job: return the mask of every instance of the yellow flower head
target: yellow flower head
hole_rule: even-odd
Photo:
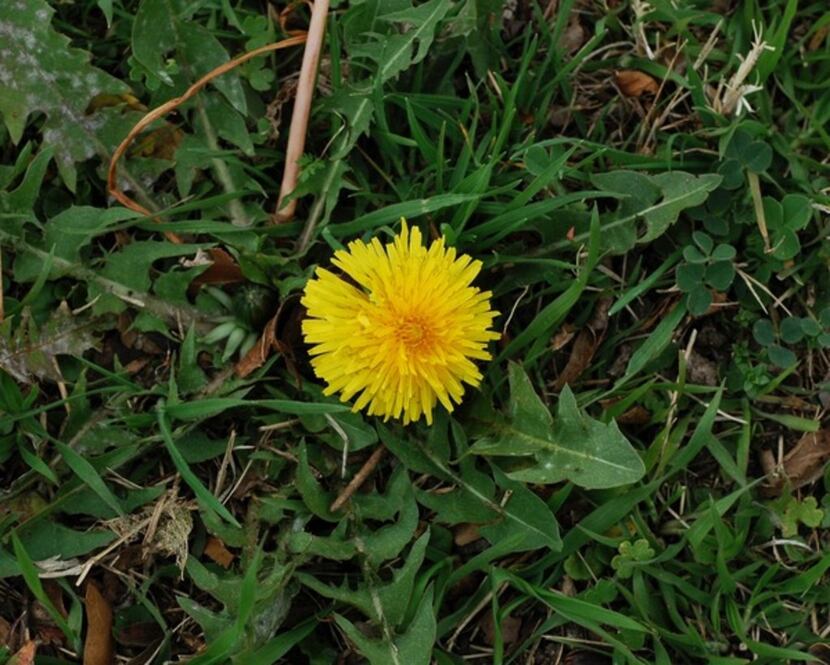
[[[376,238],[368,245],[359,240],[350,243],[347,251],[337,251],[332,263],[352,279],[348,281],[320,267],[307,285],[302,302],[309,314],[302,324],[305,341],[311,345],[312,365],[317,376],[326,382],[325,395],[339,392],[344,403],[356,396],[354,411],[368,407],[368,414],[403,419],[404,425],[425,415],[428,424],[432,423],[432,411],[439,400],[449,412],[463,399],[464,383],[478,387],[482,376],[472,359],[488,360],[487,342],[500,336],[490,329],[496,312],[490,309],[490,294],[470,285],[481,269],[481,263],[444,246],[443,237],[426,249],[419,228],[409,229],[403,219],[401,233],[385,246]]]

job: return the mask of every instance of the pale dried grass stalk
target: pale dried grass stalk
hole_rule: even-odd
[[[329,0],[316,0],[313,5],[300,72],[289,132],[285,161],[278,202],[271,223],[286,223],[294,217],[297,203],[295,198],[286,203],[286,199],[296,187],[300,171],[299,161],[302,156],[304,149],[316,78],[324,37],[329,5]]]
[[[713,108],[716,112],[726,115],[731,115],[744,109],[750,112],[753,110],[746,99],[747,95],[763,89],[761,86],[744,83],[756,66],[762,54],[766,51],[776,50],[764,41],[758,27],[754,25],[754,41],[749,53],[744,57],[739,56],[741,63],[738,69],[725,85],[719,87],[714,97]]]

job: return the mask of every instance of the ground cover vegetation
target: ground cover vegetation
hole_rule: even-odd
[[[830,11],[822,0],[357,0],[331,3],[299,176],[278,223],[273,224],[310,11],[306,4],[256,0],[3,0],[0,9],[0,664],[161,663],[459,664],[744,663],[829,662],[830,484],[830,272],[829,211]],[[358,413],[324,390],[303,337],[306,306],[326,312],[325,296],[302,297],[318,265],[343,276],[331,257],[354,241],[392,243],[403,218],[412,234],[482,263],[473,284],[490,295],[493,337],[477,332],[475,364],[455,372],[470,385],[451,413],[438,401],[428,424],[414,401],[403,424],[389,399]],[[283,39],[295,40],[240,64],[176,102],[199,79],[233,58]],[[106,184],[116,148],[149,110],[170,102],[168,108],[134,135]]]

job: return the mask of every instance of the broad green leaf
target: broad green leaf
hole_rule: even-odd
[[[293,531],[289,537],[289,549],[298,554],[315,555],[334,560],[348,560],[361,553],[371,565],[376,567],[398,556],[412,539],[419,522],[419,513],[412,486],[406,473],[398,473],[390,483],[385,500],[394,507],[383,516],[378,513],[364,515],[365,503],[357,498],[352,509],[357,517],[358,526],[346,534],[351,520],[343,519],[344,515],[330,513],[328,506],[334,497],[332,493],[326,492],[312,475],[305,456],[305,449],[301,447],[300,460],[295,481],[305,505],[303,512],[309,511],[318,517],[337,524],[328,536],[318,536],[306,531]],[[396,521],[378,526],[375,521],[383,519],[392,520],[397,515]],[[372,522],[362,523],[364,517]]]
[[[416,493],[419,503],[435,513],[435,521],[449,525],[466,524],[484,524],[499,521],[501,513],[497,510],[496,485],[490,475],[477,468],[477,459],[466,454],[468,450],[466,434],[457,423],[452,422],[452,438],[448,429],[448,419],[442,414],[431,427],[429,437],[424,443],[422,447],[436,462],[446,466],[451,455],[450,448],[450,438],[455,439],[457,447],[456,455],[459,459],[457,474],[462,481],[449,491],[435,492],[416,488]]]
[[[783,369],[793,366],[798,362],[798,358],[794,352],[789,349],[778,344],[772,344],[767,349],[767,353],[770,360],[773,364]]]
[[[775,331],[771,321],[768,319],[758,319],[754,324],[752,329],[753,337],[757,343],[763,346],[769,346],[775,342]]]
[[[132,122],[129,116],[107,109],[86,113],[93,96],[104,94],[118,96],[130,91],[124,83],[89,64],[89,54],[69,46],[69,39],[52,28],[51,19],[54,12],[45,0],[6,0],[0,4],[0,112],[15,144],[20,141],[29,116],[36,112],[43,112],[47,118],[41,129],[44,147],[53,147],[58,170],[69,189],[74,191],[76,183],[76,163],[97,155],[107,158],[112,147],[103,137],[114,134],[124,136]]]
[[[88,488],[80,488],[73,486],[70,490],[72,494],[71,501],[64,502],[61,506],[61,512],[70,515],[88,515],[102,520],[116,518],[118,513],[99,498],[98,494]],[[145,488],[124,490],[124,497],[118,500],[125,513],[129,513],[156,500],[166,490],[161,484]]]
[[[232,618],[223,614],[213,612],[184,594],[179,594],[175,599],[184,612],[199,625],[204,632],[206,640],[213,644],[224,634],[232,624]]]
[[[120,222],[137,217],[136,213],[124,208],[105,209],[86,206],[78,206],[69,208],[46,222],[44,232],[42,245],[44,250],[65,261],[70,264],[78,264],[81,259],[81,250],[90,243],[96,236],[106,232],[112,226]],[[21,281],[31,281],[35,279],[40,268],[41,261],[29,254],[19,255],[15,264],[15,278]],[[65,275],[68,271],[65,265],[58,264],[52,267],[49,279],[56,279]]]
[[[509,479],[496,465],[490,465],[499,486],[509,494],[509,498],[502,508],[507,514],[523,515],[523,521],[505,519],[480,527],[480,534],[493,544],[512,539],[516,540],[513,551],[521,551],[546,547],[557,552],[562,546],[558,525],[553,513],[546,503],[523,483]]]
[[[412,539],[418,526],[419,516],[418,506],[412,489],[409,485],[405,491],[397,522],[377,528],[371,529],[365,526],[359,535],[354,538],[357,550],[366,556],[371,565],[379,566],[385,561],[391,560],[398,556]]]
[[[603,244],[616,253],[624,253],[638,244],[650,242],[663,235],[685,209],[703,204],[711,192],[715,190],[722,181],[721,175],[707,174],[698,176],[680,171],[662,173],[652,176],[633,171],[622,170],[610,173],[593,175],[590,180],[597,188],[623,197],[612,221],[603,224]],[[645,231],[639,232],[636,223],[642,219]]]
[[[687,299],[688,311],[694,316],[701,316],[707,312],[712,303],[713,299],[711,292],[705,287],[701,285],[690,292]]]
[[[113,17],[113,0],[97,0],[97,4],[103,13],[105,17],[107,22],[107,26],[111,26]]]
[[[85,531],[75,530],[58,523],[48,521],[44,519],[26,525],[18,530],[19,536],[27,551],[32,558],[37,561],[58,557],[64,560],[85,555],[94,550],[105,546],[115,539],[115,534],[107,530],[98,529]]]
[[[331,493],[325,490],[316,479],[309,464],[306,443],[302,442],[299,448],[297,470],[294,483],[307,508],[318,517],[330,522],[338,522],[341,516],[332,513],[328,508],[336,497]]]
[[[521,498],[515,503],[508,502],[503,507],[492,493],[493,482],[483,473],[472,474],[468,471],[457,472],[449,467],[448,462],[436,455],[434,451],[411,440],[395,438],[386,428],[380,426],[379,432],[384,443],[402,463],[416,472],[429,474],[453,483],[459,488],[447,494],[452,498],[432,497],[419,490],[419,502],[431,508],[435,507],[446,521],[452,525],[466,520],[475,523],[499,519],[512,522],[511,535],[520,534],[511,548],[517,549],[536,549],[542,543],[555,550],[559,544],[556,528],[546,521],[545,513],[528,516],[525,512],[528,503]],[[498,537],[498,530],[494,529],[491,533]]]
[[[796,232],[805,228],[813,217],[814,212],[811,201],[808,197],[800,194],[787,194],[781,201],[784,225]]]
[[[206,648],[190,661],[194,665],[216,665],[227,661],[228,657],[234,652],[234,648],[240,641],[244,635],[246,626],[251,619],[254,609],[257,591],[259,585],[258,574],[262,559],[261,552],[257,551],[252,561],[249,562],[241,582],[236,578],[235,582],[238,589],[238,603],[230,612],[235,622],[207,643]]]
[[[392,520],[397,513],[402,509],[409,496],[412,482],[404,465],[397,465],[386,484],[385,494],[375,490],[368,494],[357,493],[350,498],[349,509],[361,520],[380,520],[385,521]]]
[[[351,84],[341,88],[320,102],[323,108],[342,117],[346,125],[345,129],[346,137],[337,146],[334,158],[342,158],[352,149],[359,138],[369,131],[374,115],[374,104],[371,97],[371,89]]]
[[[184,0],[142,0],[133,23],[132,40],[134,58],[149,74],[148,86],[153,87],[155,78],[181,92],[188,86],[229,60],[228,53],[213,32],[193,17],[203,3]],[[231,71],[211,81],[211,87],[197,95],[192,103],[195,107],[193,118],[196,133],[188,137],[176,154],[176,171],[180,193],[188,192],[193,179],[193,168],[211,166],[216,182],[229,194],[257,187],[256,182],[246,177],[239,161],[221,159],[218,136],[238,145],[249,155],[253,149],[242,118],[247,114],[247,100],[237,71]],[[232,199],[228,204],[229,215],[236,226],[248,226],[251,222],[240,200]],[[225,105],[218,97],[216,89],[230,105]],[[244,181],[252,184],[240,185]]]
[[[154,75],[170,86],[175,83],[165,68],[164,56],[172,52],[192,83],[228,60],[228,54],[213,33],[190,19],[200,4],[184,0],[142,0],[133,22],[132,41],[135,58]],[[232,72],[216,79],[213,83],[237,110],[244,114],[246,110],[245,97],[237,74]]]
[[[378,76],[381,82],[385,82],[395,77],[403,71],[424,59],[433,41],[440,21],[449,11],[451,4],[445,0],[431,0],[420,5],[379,16],[380,20],[389,23],[395,23],[403,27],[402,31],[394,31],[388,35],[377,35],[377,42],[366,42],[352,49],[353,55],[365,57],[376,61],[379,66]]]
[[[329,585],[306,573],[298,573],[295,577],[303,584],[325,597],[351,605],[357,608],[373,621],[395,627],[401,623],[408,607],[417,574],[423,561],[430,534],[426,532],[413,544],[403,566],[393,572],[392,582],[374,587],[371,579],[355,589],[347,582],[338,587]]]
[[[120,515],[124,514],[121,504],[92,465],[82,456],[66,444],[60,441],[53,442],[69,468],[108,506]]]
[[[783,341],[788,344],[796,344],[802,341],[804,333],[800,319],[795,317],[787,317],[780,322],[780,334]]]
[[[199,589],[208,593],[224,605],[227,612],[233,615],[237,615],[243,605],[251,601],[243,597],[243,592],[238,575],[231,571],[224,571],[217,569],[212,570],[205,566],[197,558],[190,556],[187,561],[186,568],[188,576]],[[265,584],[265,578],[260,583]],[[251,568],[245,568],[247,572]]]
[[[99,273],[100,277],[139,293],[148,293],[152,284],[151,268],[154,262],[164,258],[170,258],[194,254],[208,245],[201,244],[174,244],[162,241],[148,240],[134,242],[107,257],[107,262]],[[108,312],[119,313],[127,307],[124,301],[108,293],[96,282],[89,283],[90,299],[100,296],[93,309],[97,313],[104,313]]]
[[[147,240],[131,243],[119,251],[109,256],[106,265],[100,273],[106,278],[135,290],[143,292],[149,291],[152,283],[151,272],[150,268],[154,262],[160,259],[191,255],[204,248],[202,244],[184,245],[176,245],[168,242]]]
[[[683,292],[689,293],[702,287],[705,273],[705,268],[702,264],[689,263],[685,263],[678,266],[675,274],[677,285]]]
[[[428,665],[432,658],[432,649],[436,635],[435,613],[432,606],[434,590],[431,584],[422,597],[413,619],[405,632],[392,636],[385,636],[380,640],[374,640],[364,635],[351,621],[340,615],[335,616],[337,624],[368,660],[371,665]]]
[[[763,173],[771,166],[773,155],[771,147],[762,140],[758,140],[745,129],[739,128],[732,135],[724,154],[728,160],[735,160],[746,169],[754,173]]]
[[[355,557],[358,552],[355,541],[346,539],[344,532],[346,521],[342,521],[330,536],[316,536],[306,531],[295,531],[289,534],[287,541],[288,551],[294,554],[312,556],[318,556],[335,561],[346,561]]]
[[[3,224],[7,231],[16,235],[21,232],[25,219],[34,217],[33,208],[38,197],[48,167],[54,156],[54,148],[48,147],[40,150],[34,159],[28,162],[30,143],[25,148],[21,150],[15,167],[10,167],[8,174],[9,179],[4,181],[0,190],[0,213],[7,213],[20,214],[17,219],[10,217],[3,220]],[[16,188],[6,191],[6,187],[11,185],[24,168],[25,172]]]
[[[706,267],[705,278],[708,284],[718,291],[724,292],[728,289],[735,277],[735,269],[731,261],[715,261]]]
[[[511,390],[509,422],[493,424],[493,434],[481,438],[472,448],[473,453],[491,456],[523,457],[524,466],[507,472],[510,478],[531,483],[555,483],[568,480],[587,488],[606,488],[637,482],[645,472],[643,462],[614,422],[604,424],[579,411],[574,395],[567,385],[561,392],[555,421],[532,387],[530,380],[519,364],[511,363],[508,371]]]

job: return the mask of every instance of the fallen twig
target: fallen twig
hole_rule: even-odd
[[[363,484],[381,460],[386,452],[385,446],[379,445],[353,478],[330,506],[330,511],[335,512],[341,508]]]

